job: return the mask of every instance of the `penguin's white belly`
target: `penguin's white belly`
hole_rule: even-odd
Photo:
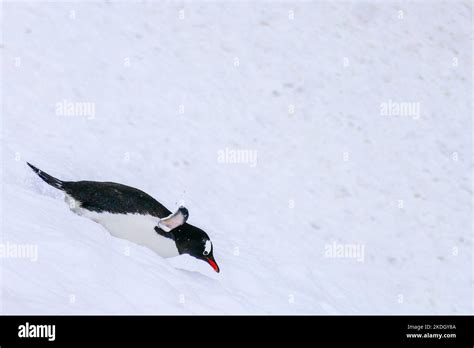
[[[178,256],[179,253],[175,243],[172,239],[164,237],[158,234],[154,229],[157,224],[157,218],[155,217],[136,214],[122,214],[100,213],[92,212],[88,211],[84,216],[88,217],[105,227],[113,236],[131,241],[137,244],[147,247],[151,249],[163,257],[171,257]]]
[[[148,215],[132,214],[115,214],[103,212],[100,213],[91,211],[75,206],[71,206],[71,210],[77,214],[91,219],[105,227],[113,236],[131,241],[137,244],[147,247],[151,249],[163,257],[171,257],[178,256],[179,253],[175,243],[172,239],[164,237],[158,234],[154,229],[158,221],[156,217]]]

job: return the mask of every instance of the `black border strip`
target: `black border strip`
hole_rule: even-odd
[[[473,347],[474,341],[473,316],[196,316],[0,316],[0,344],[2,348],[30,345],[34,346],[75,344],[124,345],[172,345],[181,344],[190,345],[273,344],[302,345],[327,344],[331,345],[378,344],[424,346],[444,345]],[[18,337],[19,327],[27,323],[31,325],[55,325],[55,339],[52,343],[46,338],[22,338]],[[408,339],[407,334],[448,334],[452,336],[453,332],[456,337],[444,338],[425,337]],[[409,328],[409,325],[420,327],[418,329]]]

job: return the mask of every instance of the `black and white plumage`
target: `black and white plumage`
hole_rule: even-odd
[[[213,256],[213,247],[209,237],[206,232],[186,222],[189,216],[187,208],[181,207],[173,214],[164,206],[148,194],[138,189],[121,184],[110,182],[82,181],[62,181],[27,163],[30,168],[43,180],[50,185],[64,192],[66,201],[74,213],[89,218],[105,227],[114,236],[128,240],[147,247],[164,257],[171,257],[183,254],[189,254],[210,264],[216,272],[220,271]]]

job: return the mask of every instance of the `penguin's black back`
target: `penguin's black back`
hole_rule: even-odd
[[[50,185],[65,192],[77,201],[82,208],[92,211],[99,212],[107,212],[117,214],[132,214],[151,215],[159,218],[163,218],[171,214],[169,210],[148,194],[138,189],[118,183],[108,182],[84,181],[62,181],[48,174],[29,163],[27,163],[40,178]]]
[[[106,212],[118,214],[135,214],[150,215],[162,218],[172,214],[169,210],[148,194],[138,189],[118,183],[108,182],[82,181],[76,182],[63,182],[62,189],[73,198],[80,203],[81,207],[88,210],[98,212]]]

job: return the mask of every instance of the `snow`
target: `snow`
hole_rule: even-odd
[[[255,314],[473,313],[472,200],[472,3],[468,1],[383,3],[379,2],[256,1],[208,2],[6,2],[2,2],[2,113],[2,216],[1,243],[37,247],[37,260],[5,254],[1,259],[0,313]],[[205,230],[211,237],[221,273],[215,273],[207,264],[185,255],[165,260],[147,248],[113,237],[97,223],[71,213],[61,192],[44,184],[26,165],[26,160],[59,179],[113,181],[140,188],[174,211],[183,202],[190,212],[189,222]],[[409,115],[385,115],[381,105],[413,105]],[[337,253],[338,246],[350,249],[359,254]],[[75,108],[72,116],[67,113],[70,102]]]

